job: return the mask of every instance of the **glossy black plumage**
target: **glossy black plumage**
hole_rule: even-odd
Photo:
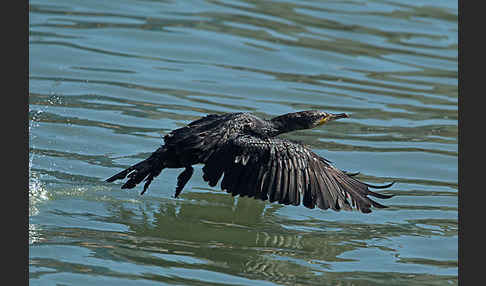
[[[355,208],[364,213],[371,212],[371,207],[382,208],[386,206],[371,200],[368,196],[386,199],[392,196],[372,192],[368,188],[385,188],[393,185],[373,186],[356,179],[354,174],[349,174],[338,169],[304,145],[277,137],[277,135],[296,130],[312,128],[336,119],[349,117],[345,114],[332,114],[316,111],[303,111],[281,115],[270,120],[265,120],[248,113],[230,113],[219,115],[212,114],[190,123],[186,126],[172,131],[164,137],[164,145],[152,153],[150,157],[107,179],[110,182],[128,177],[128,181],[121,188],[133,188],[145,179],[143,194],[147,189],[153,179],[165,168],[186,168],[179,176],[175,196],[178,196],[193,173],[192,165],[203,164],[203,179],[211,186],[215,186],[221,179],[221,189],[229,193],[289,205],[297,205],[301,203],[308,208],[332,209],[338,211],[342,209],[349,210]]]

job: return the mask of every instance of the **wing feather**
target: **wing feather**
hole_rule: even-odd
[[[270,195],[270,202],[274,202],[279,200],[281,195],[281,191],[282,173],[282,161],[279,155],[278,154],[277,159],[278,157],[276,166],[275,175],[274,187],[272,188],[272,192]]]
[[[215,148],[207,159],[203,168],[204,178],[213,187],[222,176],[221,189],[231,194],[252,197],[273,202],[277,201],[282,204],[288,204],[299,205],[301,201],[305,207],[310,208],[332,209],[338,211],[342,209],[349,210],[355,208],[364,213],[371,212],[371,207],[384,208],[385,206],[370,199],[367,195],[382,198],[388,198],[392,196],[373,192],[369,190],[370,185],[358,180],[353,174],[347,173],[336,168],[327,160],[319,156],[303,145],[288,140],[277,138],[260,138],[248,135],[243,135],[227,141],[224,147]]]
[[[291,168],[289,172],[289,179],[290,177],[288,192],[288,202],[293,204],[296,205],[300,204],[300,198],[297,197],[300,191],[300,190],[298,182],[298,175],[299,169],[296,161],[295,156],[291,156],[289,160],[289,165],[290,163]]]
[[[282,171],[281,193],[281,197],[279,199],[279,203],[282,204],[288,204],[288,192],[290,180],[289,176],[290,168],[289,164],[288,159],[284,158],[282,161],[283,168]]]

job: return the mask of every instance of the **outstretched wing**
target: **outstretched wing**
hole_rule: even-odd
[[[277,201],[282,204],[289,204],[298,205],[302,202],[305,207],[311,208],[318,207],[325,210],[330,208],[337,211],[341,209],[349,210],[356,208],[364,213],[369,213],[371,206],[382,208],[387,207],[370,199],[367,195],[379,198],[390,198],[392,195],[384,195],[370,191],[368,187],[383,188],[390,186],[394,183],[384,186],[374,186],[367,184],[340,170],[331,165],[329,161],[319,156],[303,145],[279,138],[259,138],[247,135],[243,135],[229,141],[212,154],[205,163],[203,179],[211,186],[215,186],[224,174],[221,184],[221,188],[231,194],[252,197],[273,202]]]

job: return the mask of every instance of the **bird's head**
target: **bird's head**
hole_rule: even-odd
[[[308,129],[316,127],[337,119],[350,117],[345,113],[333,114],[320,111],[312,110],[304,111],[292,113],[285,114],[274,118],[271,121],[278,126],[282,133],[291,131],[295,130]]]

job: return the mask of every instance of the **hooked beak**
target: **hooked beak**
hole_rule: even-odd
[[[345,113],[341,113],[339,114],[329,114],[325,117],[320,120],[318,124],[319,125],[321,125],[327,123],[327,122],[342,118],[348,118],[349,116]]]
[[[338,114],[329,114],[327,121],[336,120],[336,119],[345,118],[349,118],[349,116],[345,113],[340,113]]]

